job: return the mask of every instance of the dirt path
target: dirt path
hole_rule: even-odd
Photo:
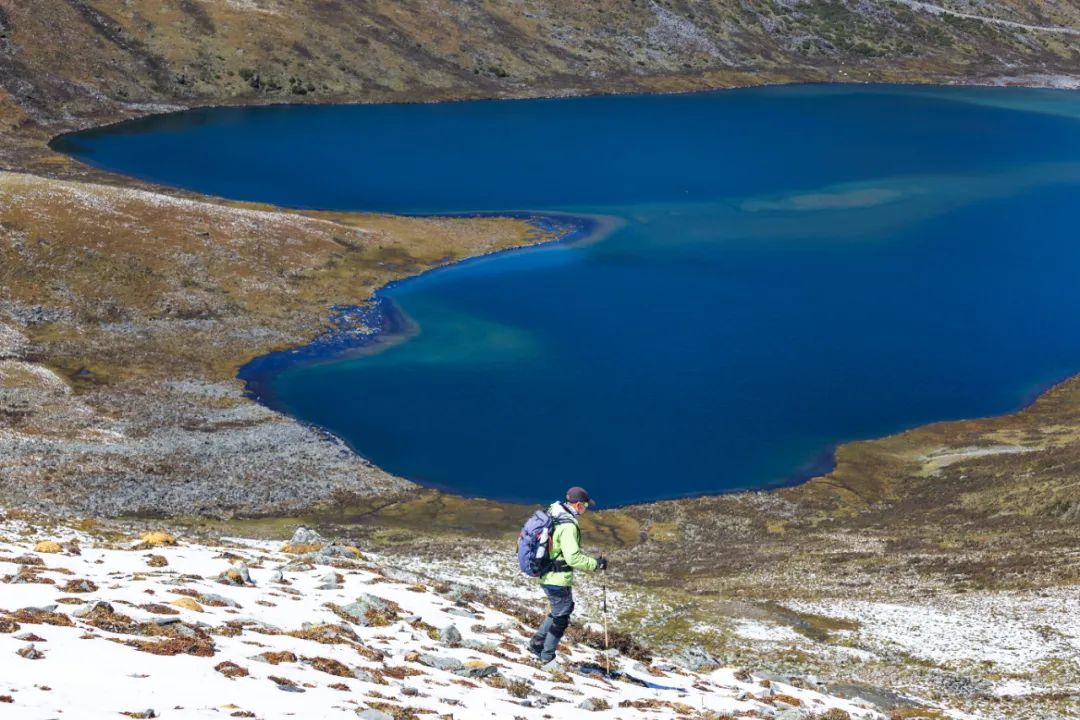
[[[1080,29],[1070,27],[1048,26],[1042,26],[960,12],[937,5],[916,0],[896,0],[912,9],[924,11],[937,15],[947,15],[986,22],[1002,26],[1020,29],[1072,35],[1080,35]]]

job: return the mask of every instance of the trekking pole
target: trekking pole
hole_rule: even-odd
[[[610,657],[609,653],[608,618],[607,593],[606,574],[606,568],[603,573],[602,586],[602,610],[604,630],[604,644],[605,666],[606,674],[610,679]]]

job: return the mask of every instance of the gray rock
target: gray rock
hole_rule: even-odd
[[[323,562],[328,562],[334,558],[355,559],[357,557],[344,546],[331,544],[325,546],[318,551],[311,554],[317,559]]]
[[[478,620],[479,616],[472,612],[456,607],[451,607],[444,610],[449,614],[473,620]]]
[[[600,706],[594,699],[590,698],[586,698],[575,707],[588,711],[595,711],[599,710]]]
[[[358,717],[362,720],[395,720],[392,716],[382,711],[374,709],[357,710]]]
[[[462,635],[455,625],[451,624],[443,628],[439,634],[439,638],[442,643],[452,647],[460,645],[462,641]]]
[[[311,544],[324,543],[327,541],[317,531],[299,526],[294,533],[290,541],[291,544]]]
[[[369,626],[370,622],[367,617],[367,611],[372,610],[384,613],[390,613],[389,603],[381,598],[370,594],[364,593],[353,602],[340,609],[355,623],[362,626]]]
[[[405,686],[400,689],[400,693],[405,696],[415,696],[419,695],[419,691],[414,687],[409,686]]]
[[[673,662],[693,672],[703,672],[713,670],[719,668],[721,664],[715,658],[699,645],[694,645],[684,649],[671,658]]]
[[[774,716],[774,720],[803,720],[806,716],[803,711],[796,709],[786,709]]]
[[[213,605],[217,603],[221,603],[229,607],[238,608],[240,607],[239,603],[231,599],[218,594],[208,593],[203,593],[199,599],[205,604]]]
[[[316,589],[325,590],[341,589],[342,587],[337,578],[337,573],[329,573],[320,579],[320,583]]]
[[[487,652],[497,647],[496,643],[482,641],[475,639],[468,639],[461,641],[460,646],[466,648],[483,652]]]
[[[364,670],[358,668],[354,670],[354,678],[361,681],[376,684],[377,682],[376,678],[370,673]]]
[[[499,671],[497,667],[493,665],[483,667],[464,667],[454,671],[455,674],[467,678],[484,678],[497,675]]]
[[[421,664],[438,669],[450,672],[455,672],[464,668],[463,662],[455,658],[439,656],[428,654],[421,654],[418,659]]]
[[[270,582],[278,584],[283,584],[285,581],[283,573],[281,570],[277,570],[271,575]]]
[[[187,626],[182,624],[178,624],[175,631],[178,636],[185,637],[194,637],[198,634],[191,628]]]

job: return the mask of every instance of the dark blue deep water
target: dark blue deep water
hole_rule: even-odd
[[[59,140],[58,147],[100,167],[212,194],[293,206],[420,213],[546,211],[590,218],[575,242],[498,255],[423,275],[383,291],[392,316],[411,329],[404,341],[338,353],[314,352],[255,362],[243,375],[267,402],[299,418],[328,428],[390,472],[458,492],[509,500],[544,501],[572,484],[584,484],[603,505],[776,485],[822,468],[836,442],[879,436],[933,421],[1004,413],[1017,409],[1048,385],[1080,369],[1080,93],[1042,90],[815,86],[756,89],[686,95],[404,105],[201,110],[144,120]]]

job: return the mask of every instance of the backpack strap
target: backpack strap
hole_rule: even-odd
[[[573,524],[580,540],[580,530],[577,523],[577,518],[571,513],[567,512],[566,514],[561,514],[552,518],[553,522],[552,539],[553,542],[555,527],[562,524]],[[563,558],[560,550],[560,557],[550,559],[550,567],[549,572],[573,572],[573,569]]]

